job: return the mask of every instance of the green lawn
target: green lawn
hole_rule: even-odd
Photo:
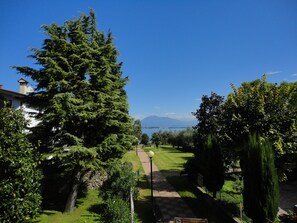
[[[180,176],[179,174],[183,169],[184,163],[194,154],[176,150],[169,146],[161,146],[159,149],[147,147],[145,151],[153,150],[155,154],[153,161],[158,167],[158,168],[166,177],[169,183],[172,184],[175,189],[189,206],[196,215],[197,217],[206,218],[210,221],[221,222],[220,218],[202,202],[197,191],[196,187],[189,182],[186,176]],[[78,205],[71,214],[64,214],[58,211],[44,210],[40,216],[36,219],[35,223],[90,223],[101,222],[101,216],[97,213],[102,213],[102,207],[103,201],[98,195],[98,190],[89,190],[86,197],[78,199]],[[121,160],[127,161],[132,163],[134,171],[139,173],[138,182],[138,186],[139,192],[137,200],[135,201],[136,223],[149,223],[153,222],[151,209],[150,194],[150,187],[144,172],[140,161],[135,151],[128,151]],[[227,182],[224,187],[224,191],[219,196],[225,197],[232,192],[232,184]]]
[[[137,222],[148,223],[149,223],[153,222],[151,208],[150,191],[150,187],[145,174],[141,163],[135,151],[128,151],[121,160],[131,162],[133,166],[133,170],[136,172],[138,171],[140,175],[139,174],[138,186],[139,192],[137,200],[135,202],[135,211],[137,215]]]
[[[86,197],[78,199],[77,206],[72,213],[68,214],[64,214],[60,212],[51,210],[44,210],[38,218],[33,222],[38,223],[98,223],[102,222],[101,217],[99,213],[102,213],[102,209],[103,201],[99,196],[99,192],[96,190],[91,190],[87,192]],[[139,194],[137,200],[135,202],[136,222],[141,223],[149,223],[153,222],[152,217],[150,197],[150,187],[147,180],[145,175],[140,161],[137,156],[135,151],[128,151],[124,156],[122,160],[127,161],[132,163],[134,171],[136,172],[139,170],[140,175],[138,180]]]
[[[155,154],[153,158],[153,161],[161,172],[165,175],[167,180],[175,189],[192,210],[195,213],[196,217],[203,218],[207,218],[211,222],[224,223],[224,221],[218,213],[216,213],[204,204],[204,201],[201,199],[196,187],[187,180],[189,179],[185,176],[180,176],[180,171],[182,171],[184,163],[191,157],[193,157],[192,153],[180,151],[169,146],[160,146],[158,149],[153,147],[146,147],[145,151],[153,150]]]
[[[96,190],[90,190],[89,192],[88,190],[86,197],[78,199],[77,203],[79,204],[74,210],[72,213],[68,214],[64,214],[60,212],[51,210],[44,210],[40,216],[35,220],[35,223],[96,223],[101,222],[99,213],[100,205],[102,201],[98,195],[98,191]]]
[[[154,151],[155,154],[153,158],[153,162],[157,165],[158,169],[164,173],[168,171],[170,172],[175,171],[179,172],[184,169],[183,168],[184,163],[191,157],[193,157],[193,154],[191,153],[182,152],[178,150],[174,149],[170,146],[159,146],[159,148],[158,149],[153,147],[146,147],[145,150],[147,152],[150,150]]]

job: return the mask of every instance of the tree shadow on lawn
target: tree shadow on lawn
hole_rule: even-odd
[[[150,184],[149,183],[146,175],[144,174],[142,174],[142,175],[138,177],[137,186],[139,189],[148,189],[150,188]]]
[[[100,204],[94,204],[90,206],[87,210],[90,214],[85,214],[81,215],[82,218],[91,219],[94,221],[98,221],[102,220],[102,217],[100,216],[103,216],[104,210],[104,204],[102,203]]]
[[[141,200],[136,200],[135,203],[135,211],[137,214],[137,218],[141,221],[139,222],[146,223],[150,223],[154,222],[153,220],[152,205],[150,198],[150,196],[146,196]]]
[[[166,178],[167,180],[182,197],[182,198],[185,202],[192,210],[196,216],[197,217],[202,218],[206,218],[211,222],[221,223],[225,223],[227,222],[225,218],[222,213],[220,213],[213,208],[210,204],[208,204],[201,193],[199,193],[198,189],[188,180],[187,176],[171,176]]]
[[[138,198],[135,201],[135,211],[139,220],[143,223],[150,223],[155,222],[153,215],[152,208],[151,197],[148,195],[146,195],[142,194],[141,196],[142,198],[140,200],[140,194],[138,194]],[[150,190],[150,185],[146,175],[144,174],[143,174],[139,177],[138,181],[137,186],[139,190]],[[155,209],[156,219],[161,218],[160,212],[158,207],[156,206],[155,205]]]
[[[180,176],[182,175],[182,171],[184,170],[173,169],[169,169],[171,170],[162,170],[160,171],[165,178],[169,177]],[[176,166],[178,166],[177,164]]]
[[[94,204],[92,205],[88,208],[86,209],[91,213],[98,214],[102,214],[104,211],[104,203],[100,203],[102,204]]]

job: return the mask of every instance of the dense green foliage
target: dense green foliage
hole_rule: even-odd
[[[183,130],[176,133],[170,133],[169,136],[169,143],[175,147],[176,147],[185,151],[192,151],[194,147],[193,136],[194,132],[192,128],[188,128],[185,130]]]
[[[216,197],[216,192],[220,190],[223,187],[224,183],[224,174],[225,170],[224,169],[221,151],[221,149],[215,137],[211,135],[209,135],[206,142],[201,149],[198,154],[198,166],[200,172],[203,176],[203,182],[206,188],[213,193],[213,197]]]
[[[141,139],[140,143],[144,145],[147,145],[149,142],[149,138],[148,134],[144,133],[141,135]]]
[[[122,163],[120,161],[116,160],[117,161],[112,162],[108,168],[107,171],[108,177],[106,181],[104,181],[102,188],[103,197],[104,199],[116,197],[119,197],[125,201],[129,201],[130,195],[130,190],[132,187],[133,191],[133,194],[137,195],[136,194],[135,188],[136,184],[136,175],[133,171],[133,169],[131,163],[126,162]]]
[[[296,100],[297,90],[297,82],[293,83],[288,83],[284,82],[278,85],[267,83],[265,74],[262,78],[249,82],[244,82],[237,88],[232,84],[233,92],[229,94],[225,101],[223,97],[213,93],[209,96],[203,96],[200,108],[194,114],[199,122],[195,128],[194,142],[197,153],[206,140],[207,134],[213,134],[218,140],[221,147],[225,168],[228,169],[238,161],[242,155],[246,138],[250,132],[256,132],[268,138],[272,143],[276,165],[278,169],[280,179],[285,179],[285,174],[290,173],[292,165],[287,165],[297,163],[297,128],[296,124],[297,112]]]
[[[198,124],[194,129],[195,158],[190,160],[185,166],[188,173],[190,173],[194,180],[197,176],[197,172],[204,172],[203,168],[208,164],[203,153],[207,135],[212,134],[217,140],[218,145],[221,149],[225,171],[232,170],[233,167],[239,168],[239,160],[242,168],[246,170],[245,183],[245,192],[250,194],[245,199],[254,198],[254,202],[261,202],[262,207],[257,207],[257,204],[249,204],[246,214],[254,219],[256,215],[274,220],[277,209],[278,201],[277,188],[276,184],[278,179],[283,180],[288,172],[293,178],[292,166],[296,172],[297,154],[297,128],[296,124],[297,112],[297,82],[293,83],[269,84],[266,80],[266,75],[263,75],[261,79],[243,83],[237,88],[231,84],[233,92],[228,95],[226,100],[222,97],[214,93],[209,96],[203,96],[201,106],[194,114],[198,120]],[[264,145],[259,146],[259,157],[266,157],[260,162],[255,158],[247,162],[247,154],[251,153],[249,148],[246,144],[246,140],[249,136],[250,132],[256,132],[271,142],[265,141]],[[259,191],[253,191],[252,185],[256,185],[257,190],[261,190],[262,197],[258,197]],[[258,210],[263,209],[263,212],[254,214],[251,210],[257,208]],[[257,178],[258,182],[248,183],[253,177]],[[268,184],[263,183],[261,177],[266,178]],[[278,171],[278,175],[275,175],[275,166]],[[261,163],[256,165],[254,162]],[[260,175],[254,174],[260,172]],[[255,198],[254,193],[257,194]]]
[[[115,198],[108,198],[106,201],[106,206],[104,214],[104,218],[106,223],[130,223],[130,210],[129,203],[125,202],[125,201],[118,197],[113,197]]]
[[[32,58],[36,60],[39,69],[27,67],[14,67],[21,73],[31,78],[37,83],[36,92],[31,94],[28,101],[32,106],[37,108],[41,111],[38,116],[40,124],[32,130],[32,142],[38,142],[45,158],[44,166],[48,169],[53,169],[67,178],[65,185],[73,185],[63,191],[69,194],[67,203],[71,202],[70,208],[65,207],[65,211],[69,211],[73,208],[78,186],[85,172],[91,169],[97,169],[104,165],[112,159],[121,157],[126,150],[131,148],[133,140],[132,122],[128,112],[128,105],[127,96],[124,88],[128,78],[122,78],[121,63],[117,62],[118,53],[114,46],[111,32],[106,35],[102,32],[97,31],[95,14],[92,10],[89,15],[82,15],[77,19],[65,22],[62,26],[55,24],[43,26],[45,33],[48,37],[44,40],[42,49],[32,49]]]
[[[171,145],[175,148],[181,149],[187,151],[192,151],[194,147],[193,138],[193,136],[194,132],[192,128],[187,128],[187,129],[180,131],[174,131],[176,132],[170,131],[162,131],[154,132],[152,135],[152,139],[151,139],[154,144],[162,145],[166,145],[170,144]]]
[[[151,140],[153,144],[156,144],[154,145],[158,148],[162,141],[162,138],[160,132],[154,132],[152,135]]]
[[[108,177],[104,183],[101,189],[103,197],[106,202],[105,212],[105,216],[106,222],[115,222],[113,223],[122,222],[130,222],[130,213],[129,209],[130,191],[136,196],[136,175],[133,170],[131,163],[126,162],[122,163],[119,161],[115,161],[111,163],[107,171]]]
[[[209,98],[206,94],[202,97],[202,101],[199,108],[196,112],[193,112],[193,115],[197,118],[198,122],[197,126],[194,127],[195,131],[194,138],[195,147],[198,148],[203,146],[207,140],[209,134],[215,135],[218,139],[222,139],[222,130],[221,119],[223,111],[222,110],[221,106],[224,102],[224,98],[223,97],[216,94],[216,93],[212,92],[210,97]]]
[[[297,128],[296,124],[297,112],[296,100],[297,90],[297,82],[293,83],[288,83],[284,82],[279,85],[267,83],[265,74],[261,80],[254,80],[256,81],[242,83],[240,87],[237,90],[232,84],[233,93],[230,93],[223,106],[224,116],[222,116],[222,120],[224,131],[227,135],[228,143],[226,143],[231,151],[240,154],[242,150],[245,140],[250,132],[257,132],[270,140],[272,144],[278,170],[281,172],[285,172],[289,169],[285,164],[289,162],[293,163],[297,161]]]
[[[29,222],[37,215],[40,208],[41,201],[40,190],[40,186],[41,174],[37,167],[37,162],[33,148],[29,142],[25,133],[26,122],[22,114],[21,110],[13,111],[9,108],[0,108],[0,202],[0,222],[4,223],[17,222]]]
[[[243,192],[244,208],[246,215],[252,219],[256,223],[260,223],[273,222],[277,215],[278,210],[279,198],[278,179],[274,163],[273,153],[271,144],[268,140],[261,138],[255,134],[254,135],[250,135],[249,139],[243,160],[244,191]]]

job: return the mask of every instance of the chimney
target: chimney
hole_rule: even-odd
[[[0,85],[0,89],[4,89],[4,87],[1,83]]]
[[[19,93],[23,94],[27,94],[27,86],[28,82],[25,80],[21,78],[18,82],[19,82],[20,88],[20,92]]]

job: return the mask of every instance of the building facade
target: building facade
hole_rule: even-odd
[[[35,119],[35,115],[39,112],[35,109],[31,108],[25,103],[24,103],[26,95],[28,95],[31,91],[32,93],[32,88],[28,87],[28,83],[25,79],[21,79],[17,82],[19,82],[19,86],[20,88],[19,92],[16,92],[4,89],[3,85],[0,85],[0,107],[10,107],[14,110],[22,109],[25,118],[28,122],[28,127],[32,127],[36,126],[39,122]]]

